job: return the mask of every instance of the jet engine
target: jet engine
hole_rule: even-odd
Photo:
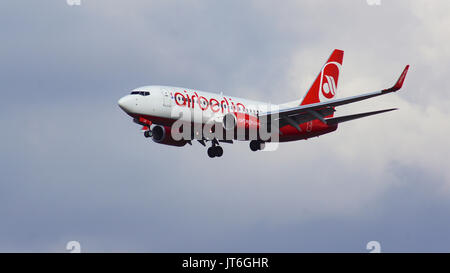
[[[222,126],[225,130],[230,131],[228,130],[242,129],[246,130],[253,129],[258,129],[259,127],[259,122],[258,117],[247,114],[237,112],[239,113],[228,113],[223,116],[222,122]]]
[[[171,127],[167,126],[166,126],[157,125],[152,128],[152,140],[157,143],[162,144],[173,146],[178,146],[180,147],[186,145],[187,141],[185,140],[174,140],[172,136],[172,131]]]

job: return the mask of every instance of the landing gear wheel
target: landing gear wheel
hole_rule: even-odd
[[[147,138],[152,137],[152,131],[145,131],[144,134],[145,137]]]
[[[216,150],[215,153],[217,157],[221,157],[223,154],[223,150],[221,146],[216,146],[215,149]]]
[[[214,158],[216,155],[215,151],[215,147],[210,147],[207,149],[207,153],[210,158]]]
[[[212,146],[207,149],[207,153],[210,158],[219,157],[221,157],[223,154],[223,150],[221,146]]]
[[[255,152],[261,149],[261,144],[260,142],[256,140],[252,140],[250,143],[250,149]]]

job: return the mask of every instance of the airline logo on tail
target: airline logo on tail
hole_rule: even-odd
[[[338,79],[341,66],[339,63],[335,62],[328,62],[323,68],[321,72],[320,81],[320,85],[321,89],[319,92],[319,101],[322,102],[327,100],[332,99],[335,97],[337,88],[337,81]]]
[[[339,76],[342,65],[344,52],[341,50],[334,50],[312,85],[308,91],[301,104],[302,105],[324,102],[335,98],[337,92],[337,88]]]

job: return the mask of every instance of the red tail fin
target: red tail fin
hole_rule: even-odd
[[[342,66],[343,60],[344,51],[335,49],[322,69],[309,90],[301,103],[301,105],[323,102],[334,98],[336,94],[339,75]]]

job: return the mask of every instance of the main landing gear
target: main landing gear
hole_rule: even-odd
[[[249,145],[251,150],[255,152],[256,151],[264,149],[264,147],[265,145],[263,141],[256,140],[252,140]]]
[[[207,153],[210,158],[219,157],[221,157],[223,154],[223,150],[221,146],[219,146],[216,140],[213,140],[212,142],[212,146],[207,149]]]

